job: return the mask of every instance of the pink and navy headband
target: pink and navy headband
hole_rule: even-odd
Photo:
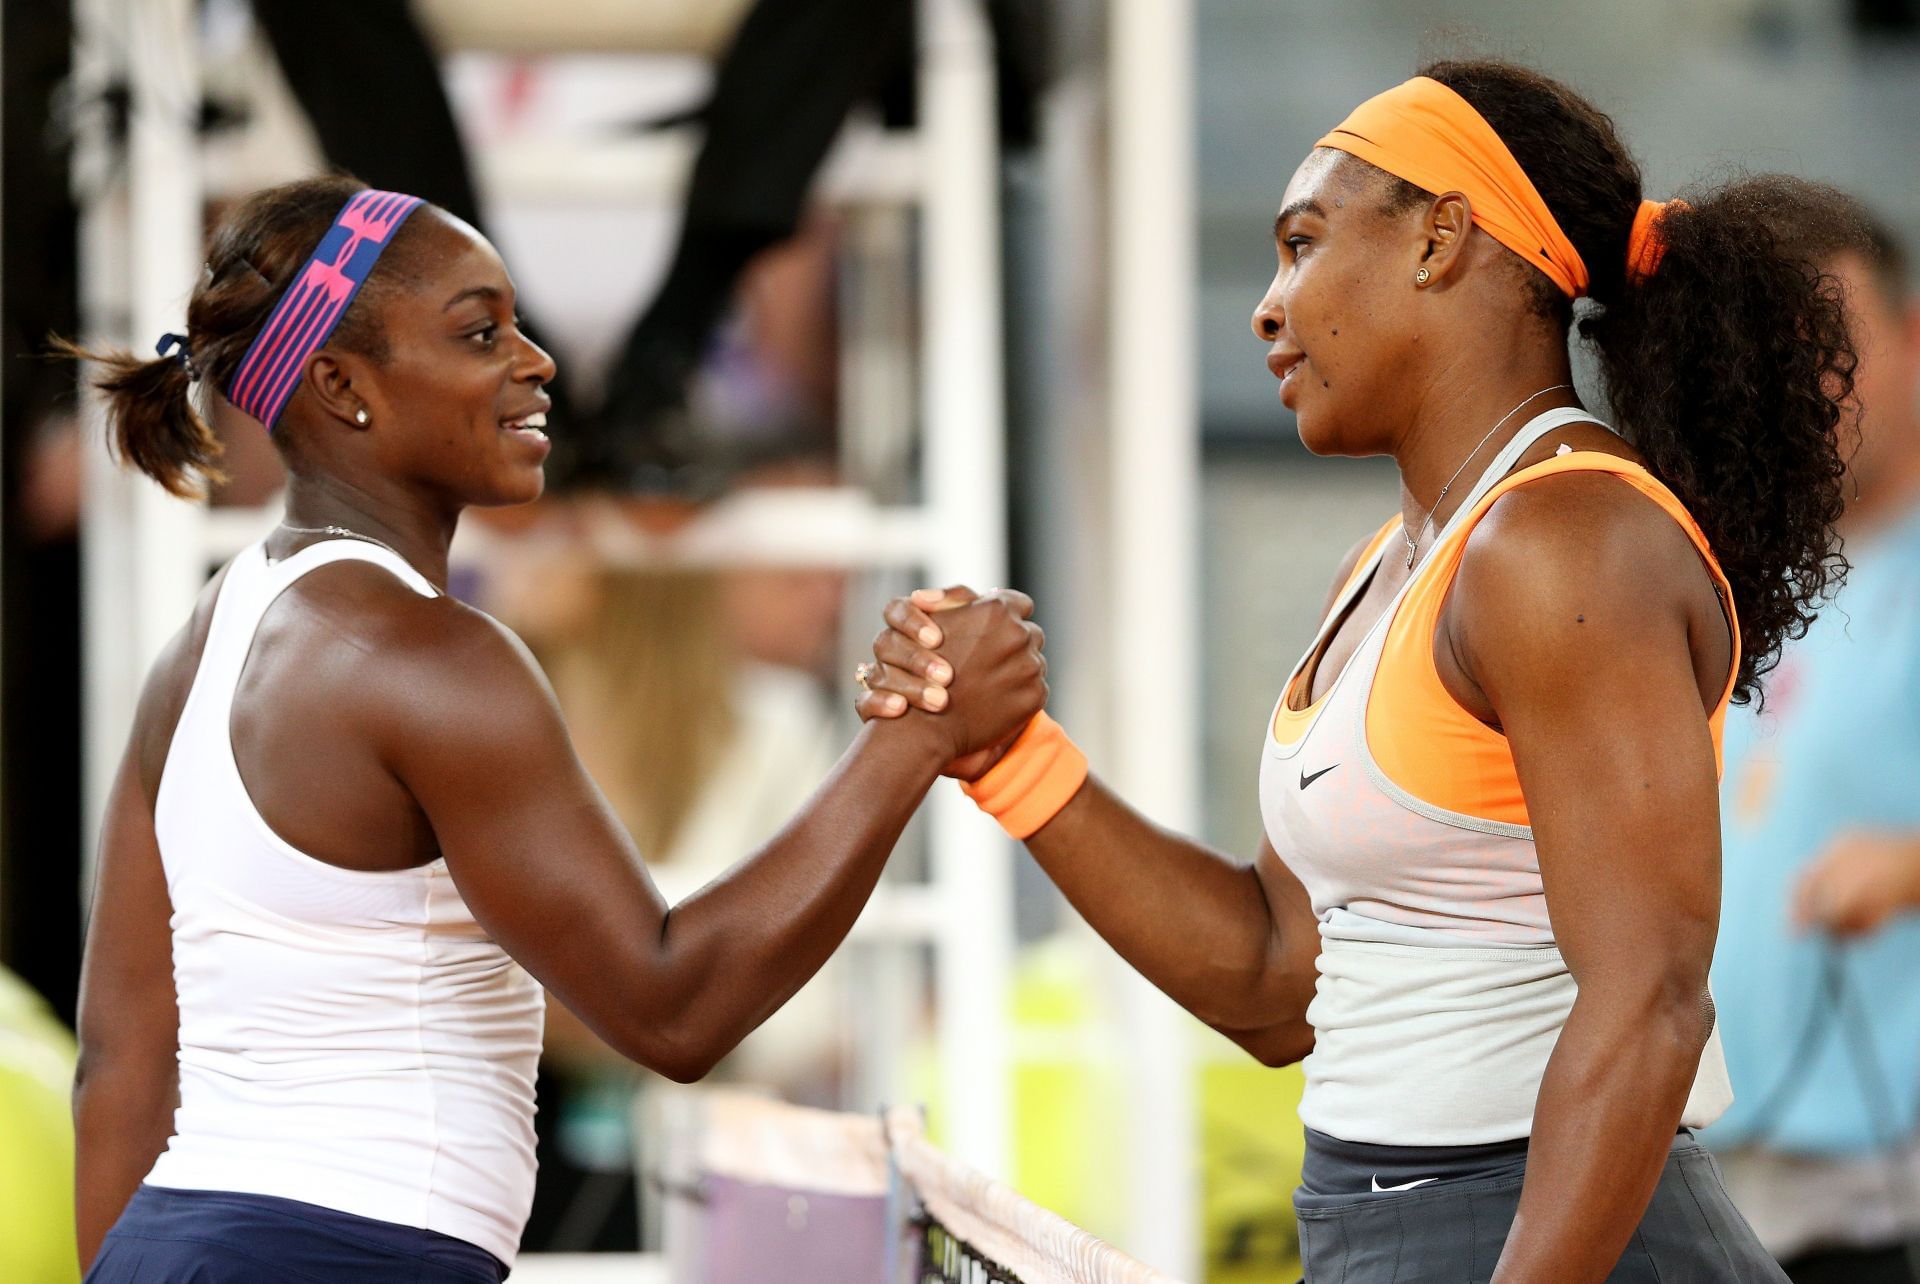
[[[297,388],[308,358],[327,341],[403,221],[423,202],[419,197],[393,192],[366,189],[350,198],[247,350],[227,390],[228,400],[271,431]]]

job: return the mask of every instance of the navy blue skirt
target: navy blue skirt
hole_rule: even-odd
[[[141,1185],[105,1239],[85,1284],[250,1284],[264,1280],[340,1284],[501,1284],[509,1269],[483,1248],[440,1233],[356,1216],[294,1200],[251,1194],[174,1189]]]

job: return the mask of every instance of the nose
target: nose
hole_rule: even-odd
[[[526,350],[525,354],[516,371],[516,377],[522,381],[543,385],[552,382],[557,372],[557,366],[551,355],[531,338],[522,333],[521,338]]]
[[[1285,312],[1279,296],[1279,278],[1277,274],[1265,294],[1256,306],[1251,319],[1253,333],[1263,343],[1272,343],[1282,331],[1285,321]]]

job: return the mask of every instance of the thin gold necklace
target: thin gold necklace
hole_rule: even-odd
[[[297,534],[316,534],[357,539],[374,544],[393,553],[403,561],[407,561],[406,557],[395,547],[373,536],[337,525],[330,525],[316,528],[302,527],[283,522],[280,529]]]
[[[1572,388],[1567,384],[1558,384],[1536,391],[1514,407],[1489,429],[1442,487],[1415,534],[1408,536],[1403,522],[1402,535],[1407,550],[1406,567],[1411,570],[1415,561],[1419,543],[1432,523],[1434,514],[1450,492],[1451,487],[1478,453],[1499,429],[1530,402],[1551,391]]]

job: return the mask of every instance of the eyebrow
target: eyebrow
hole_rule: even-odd
[[[1324,218],[1326,216],[1324,208],[1316,201],[1309,197],[1295,202],[1281,210],[1274,220],[1274,234],[1276,238],[1280,235],[1283,224],[1297,214],[1308,213]]]
[[[450,310],[462,302],[477,297],[491,301],[503,297],[503,292],[500,288],[490,285],[481,285],[464,290],[452,297],[444,307],[443,311]]]

